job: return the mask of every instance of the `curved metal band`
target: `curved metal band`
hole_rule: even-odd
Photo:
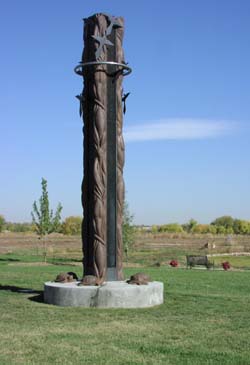
[[[123,76],[125,76],[129,75],[132,71],[132,69],[128,66],[126,64],[114,62],[112,61],[94,61],[92,62],[88,62],[84,63],[80,62],[74,69],[74,72],[79,75],[83,76],[83,68],[86,67],[91,66],[108,65],[121,67],[123,72]]]

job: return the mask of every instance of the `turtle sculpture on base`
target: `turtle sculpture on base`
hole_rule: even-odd
[[[104,280],[93,275],[85,275],[78,285],[81,286],[98,286],[102,284]]]
[[[65,273],[62,273],[58,274],[55,280],[55,282],[64,283],[68,283],[73,282],[78,280],[78,279],[77,275],[73,272],[69,272]]]
[[[133,275],[132,275],[128,281],[127,282],[128,284],[139,285],[148,285],[148,283],[152,281],[149,275],[148,275],[144,273],[137,273]]]

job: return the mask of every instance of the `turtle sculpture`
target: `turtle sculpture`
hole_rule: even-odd
[[[152,281],[149,275],[148,275],[144,273],[137,273],[133,275],[132,275],[128,281],[127,282],[128,284],[139,285],[146,285],[150,282]]]
[[[73,282],[78,280],[77,275],[73,272],[68,272],[66,273],[62,273],[58,274],[55,280],[55,282],[64,283],[68,283]]]
[[[83,277],[83,278],[78,285],[81,286],[98,286],[102,284],[103,282],[104,281],[99,278],[93,275],[87,275]]]
[[[79,280],[77,275],[75,275],[77,274],[73,272],[69,272],[66,274],[73,276],[73,279],[77,281]]]

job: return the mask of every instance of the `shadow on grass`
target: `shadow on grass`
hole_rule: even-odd
[[[42,303],[44,303],[44,295],[43,291],[40,291],[40,294],[30,297],[27,299],[33,302]]]
[[[43,303],[44,301],[43,291],[41,290],[36,290],[29,288],[19,287],[11,285],[1,285],[0,283],[0,291],[8,291],[16,293],[25,294],[38,294],[34,296],[28,298],[28,300],[36,302]]]
[[[25,294],[29,293],[40,294],[43,292],[39,290],[30,289],[32,288],[27,288],[19,287],[11,285],[1,285],[0,283],[0,291],[2,290]]]
[[[0,258],[0,262],[16,262],[21,261],[19,259],[7,258]]]

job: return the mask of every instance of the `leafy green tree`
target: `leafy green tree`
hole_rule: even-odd
[[[215,234],[217,234],[217,231],[216,227],[210,224],[208,226],[208,233]]]
[[[185,231],[189,233],[192,232],[192,231],[194,228],[198,223],[197,221],[191,218],[188,223],[182,225],[182,226],[184,230]]]
[[[5,224],[5,220],[3,215],[0,215],[0,232],[2,232],[4,228]]]
[[[215,234],[217,233],[217,231],[216,227],[208,224],[198,224],[192,229],[192,233],[197,233],[204,234],[208,233]]]
[[[53,232],[57,231],[60,225],[62,206],[59,202],[55,213],[54,215],[53,210],[50,210],[49,204],[49,200],[47,188],[47,183],[46,179],[42,178],[42,183],[41,181],[42,189],[42,194],[39,200],[39,207],[36,201],[33,204],[33,211],[31,212],[32,220],[36,228],[36,232],[43,243],[44,251],[44,260],[46,263],[47,253],[47,245],[46,238],[47,240],[47,235]]]
[[[211,221],[211,225],[220,226],[222,226],[226,228],[226,229],[230,227],[233,228],[234,223],[234,219],[230,216],[222,216],[218,218],[216,218],[212,223]]]
[[[62,225],[62,233],[66,235],[80,235],[81,233],[82,217],[78,216],[70,216],[65,219]]]
[[[163,232],[176,233],[182,233],[184,231],[182,226],[177,223],[168,223],[170,224],[166,224],[159,227],[159,232]]]
[[[159,226],[155,225],[152,225],[151,230],[152,233],[155,234],[159,232]]]
[[[233,227],[230,227],[226,228],[226,234],[230,234],[228,235],[234,234],[234,230]]]
[[[216,225],[215,228],[216,226],[217,234],[226,234],[227,232],[227,228],[226,230],[225,226],[221,225]]]
[[[250,222],[245,220],[235,219],[234,222],[233,226],[233,230],[235,234],[250,234]]]
[[[122,227],[123,243],[123,247],[126,257],[128,257],[128,253],[130,249],[131,249],[134,242],[135,236],[135,229],[132,224],[133,222],[133,215],[130,214],[129,209],[128,203],[125,200],[123,211],[123,222]]]

